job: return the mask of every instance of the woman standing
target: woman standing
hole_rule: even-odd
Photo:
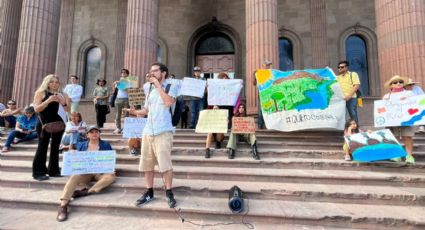
[[[109,94],[108,89],[106,85],[106,80],[102,79],[98,79],[96,84],[98,85],[94,90],[93,92],[94,100],[96,115],[97,126],[100,128],[103,128],[103,126],[106,120],[106,116],[108,112],[108,102]]]
[[[387,83],[386,81],[385,87],[390,88],[390,92],[384,95],[382,99],[387,100],[398,102],[405,100],[406,98],[414,96],[413,92],[409,90],[404,90],[404,86],[408,81],[409,79],[395,75]],[[395,137],[401,137],[404,143],[406,152],[407,152],[406,163],[415,164],[415,159],[413,156],[413,137],[415,133],[415,129],[414,126],[400,126],[398,127],[392,127],[390,128]],[[391,160],[397,161],[401,161],[401,158],[394,158]]]
[[[63,106],[65,111],[69,111],[68,104],[69,106],[69,99],[67,95],[61,93],[59,89],[60,85],[59,79],[57,75],[51,74],[45,77],[40,87],[36,90],[33,103],[34,105],[35,112],[39,113],[39,119],[36,130],[39,137],[38,141],[38,145],[33,162],[33,178],[40,181],[47,180],[51,177],[60,177],[59,160],[59,148],[61,141],[63,131],[55,133],[49,133],[42,129],[42,125],[45,125],[51,122],[57,122],[55,121],[64,122],[59,113],[60,106]],[[51,138],[50,155],[48,167],[46,168],[47,151],[50,140]]]

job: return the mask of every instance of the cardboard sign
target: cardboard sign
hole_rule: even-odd
[[[332,128],[343,130],[345,121],[345,102],[343,93],[334,73],[330,68],[324,68],[322,69],[317,69],[297,70],[286,72],[273,69],[260,69],[256,71],[257,86],[259,90],[262,112],[267,128],[284,131],[291,131],[307,129]]]
[[[147,122],[147,118],[131,117],[125,117],[124,121],[123,132],[123,138],[139,138],[143,137],[143,130]]]
[[[375,131],[370,133],[366,132],[359,133],[344,137],[347,144],[349,145],[350,151],[353,157],[353,160],[360,162],[368,162],[382,160],[387,160],[393,158],[401,157],[405,157],[407,154],[404,149],[399,143],[389,129]]]
[[[144,93],[143,88],[130,88],[129,90],[128,88],[128,93],[129,105],[131,106],[142,105],[144,98]]]
[[[198,133],[227,133],[228,127],[228,110],[214,109],[212,110],[204,110],[200,112],[198,121],[195,132]]]
[[[63,162],[61,171],[61,175],[67,176],[68,175],[89,174],[108,173],[112,173],[115,171],[116,155],[116,151],[111,150],[109,151],[85,151],[65,152],[63,158]]]
[[[233,117],[232,120],[232,133],[239,134],[237,133],[246,134],[251,134],[255,133],[256,129],[254,118],[250,117]]]
[[[375,127],[385,127],[404,126],[425,125],[425,95],[415,96],[409,97],[403,100],[380,100],[374,101],[374,123]]]
[[[201,99],[204,95],[206,84],[207,82],[204,80],[196,79],[194,78],[184,77],[183,82],[182,80],[180,91],[180,95],[197,97]]]
[[[208,84],[207,88],[208,92],[208,105],[221,105],[234,106],[240,94],[241,89],[243,84],[241,79],[208,79]]]

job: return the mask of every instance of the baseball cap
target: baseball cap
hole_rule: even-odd
[[[269,60],[265,59],[267,60],[264,60],[263,65],[272,65],[273,63]]]
[[[193,71],[201,71],[201,68],[199,66],[195,66],[193,69]]]
[[[90,131],[95,129],[99,131],[100,132],[101,132],[99,127],[96,125],[92,125],[90,126],[86,129],[86,133],[90,132]]]

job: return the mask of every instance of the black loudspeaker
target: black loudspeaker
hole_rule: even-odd
[[[229,191],[229,200],[228,205],[232,213],[238,213],[242,212],[244,208],[244,204],[242,191],[239,187],[235,185]]]

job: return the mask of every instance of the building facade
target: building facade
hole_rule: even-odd
[[[358,72],[361,78],[363,94],[373,99],[384,94],[383,83],[395,74],[407,76],[424,83],[425,78],[422,74],[425,70],[425,1],[420,0],[209,0],[10,0],[0,0],[1,15],[0,20],[0,101],[15,98],[21,106],[32,102],[33,93],[45,75],[56,72],[65,84],[68,74],[78,75],[85,89],[84,96],[89,99],[97,78],[105,78],[109,83],[118,78],[121,68],[128,68],[132,75],[143,77],[153,61],[160,60],[179,78],[190,76],[193,65],[199,65],[205,73],[234,72],[234,77],[245,80],[243,97],[247,101],[248,112],[254,115],[257,111],[257,92],[253,84],[253,73],[266,59],[273,61],[273,68],[283,70],[317,68],[328,66],[336,70],[338,61],[348,59],[351,64],[351,70]]]

